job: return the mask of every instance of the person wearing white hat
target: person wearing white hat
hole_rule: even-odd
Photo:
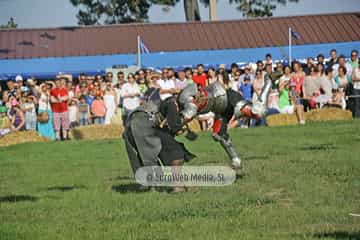
[[[15,80],[16,82],[23,81],[23,77],[21,75],[17,75],[15,78]]]

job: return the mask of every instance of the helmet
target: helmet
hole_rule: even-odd
[[[245,100],[240,100],[242,101],[239,101],[236,105],[234,109],[234,114],[237,119],[241,118],[242,116],[243,118],[243,113],[241,111],[245,106],[250,104],[251,103]]]

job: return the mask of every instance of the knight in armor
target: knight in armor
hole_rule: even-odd
[[[179,112],[177,103],[175,97],[170,97],[162,101],[149,100],[130,114],[125,124],[125,131],[123,135],[130,162],[134,175],[139,168],[145,166],[157,166],[161,165],[178,167],[183,165],[184,161],[188,161],[195,157],[195,155],[191,154],[185,147],[183,143],[176,141],[175,137],[178,133],[183,131],[184,124]],[[159,92],[155,90],[151,94],[151,99],[157,99],[156,95]],[[184,187],[175,187],[174,192],[183,191]]]
[[[237,92],[229,88],[227,89],[222,83],[218,81],[205,87],[194,84],[187,85],[179,94],[177,98],[171,97],[159,102],[151,99],[158,99],[159,91],[155,89],[151,94],[150,100],[143,104],[130,114],[125,124],[125,129],[124,136],[126,147],[133,172],[136,173],[137,169],[143,166],[155,166],[161,164],[171,166],[181,166],[186,161],[196,157],[188,151],[183,144],[175,140],[175,136],[183,132],[186,127],[186,123],[190,121],[198,115],[210,112],[215,113],[215,120],[213,128],[213,138],[220,143],[230,158],[233,168],[241,168],[241,161],[239,156],[235,150],[230,137],[227,131],[227,124],[234,115],[238,119],[242,117],[254,118],[259,119],[266,115],[266,104],[268,95],[272,84],[270,79],[266,79],[262,92],[255,103],[248,102]],[[195,140],[192,136],[191,140]]]
[[[230,137],[227,131],[227,127],[228,123],[233,116],[237,119],[244,117],[259,119],[266,115],[266,108],[268,96],[273,82],[268,78],[265,83],[261,93],[256,102],[252,103],[246,100],[237,92],[230,88],[226,88],[221,82],[217,81],[205,87],[199,86],[195,84],[188,85],[178,96],[178,100],[181,111],[180,113],[185,122],[189,121],[199,114],[204,114],[212,111],[215,115],[215,119],[213,127],[213,139],[221,144],[231,160],[231,164],[233,168],[237,169],[241,168],[241,161],[239,156],[235,150]]]

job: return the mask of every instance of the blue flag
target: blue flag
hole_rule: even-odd
[[[140,52],[143,53],[150,53],[150,51],[141,39],[140,42]]]
[[[293,30],[291,30],[291,36],[298,40],[302,39],[301,38],[300,34],[297,32]]]

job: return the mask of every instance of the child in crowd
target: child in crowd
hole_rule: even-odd
[[[90,122],[90,108],[88,104],[86,102],[86,97],[85,95],[81,95],[79,99],[78,109],[79,117],[79,122],[80,126],[84,126],[89,124]]]
[[[16,96],[11,96],[13,95],[9,96],[9,100],[6,104],[6,107],[9,109],[11,109],[13,105],[14,106],[19,105],[19,103],[15,97]]]
[[[93,120],[94,124],[104,124],[104,118],[106,111],[105,104],[101,96],[99,95],[97,95],[95,99],[92,103],[91,107],[91,111],[93,115]]]
[[[11,132],[11,122],[8,116],[7,115],[7,108],[4,106],[0,106],[0,137],[1,137]]]
[[[318,108],[317,98],[320,96],[320,91],[315,91],[312,95],[309,100],[309,105],[310,109],[314,109]]]
[[[36,108],[35,104],[36,100],[34,96],[29,95],[29,96],[26,97],[25,101],[22,105],[22,108],[25,113],[25,129],[28,130],[36,130],[37,115],[36,114]]]
[[[93,101],[95,100],[96,96],[96,91],[97,90],[93,89],[89,91],[89,95],[86,96],[86,103],[90,106],[91,106]]]
[[[20,131],[24,129],[25,122],[25,118],[23,113],[19,105],[13,105],[11,108],[10,112],[11,126],[12,124],[11,129],[14,131]]]
[[[291,100],[292,105],[302,105],[301,100],[301,98],[299,94],[296,90],[296,84],[292,83],[290,83],[290,91],[289,96]],[[289,82],[289,80],[288,80],[284,82],[284,84],[288,84]],[[281,84],[283,84],[282,82]]]
[[[251,80],[249,76],[247,76],[244,78],[244,82],[240,85],[239,90],[241,94],[245,100],[250,101],[252,100],[253,89],[252,84],[250,81]]]
[[[69,113],[70,128],[72,129],[78,126],[79,125],[78,118],[78,109],[77,100],[74,98],[70,101],[68,109]]]
[[[296,84],[293,82],[288,81],[284,81],[279,84],[279,109],[280,113],[285,114],[291,114],[296,113],[296,115],[300,124],[305,124],[304,108],[302,104],[300,102],[298,97],[298,93],[296,90]]]

